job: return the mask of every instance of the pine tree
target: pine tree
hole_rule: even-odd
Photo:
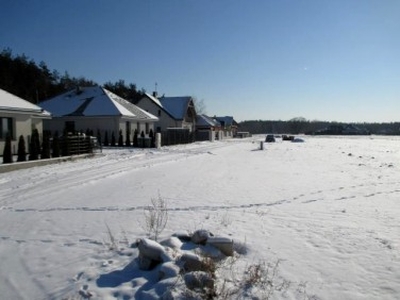
[[[50,136],[48,132],[44,132],[43,139],[41,155],[41,159],[49,159],[50,157]]]
[[[104,142],[104,146],[109,146],[109,142],[108,133],[106,130],[105,135]]]
[[[138,130],[136,129],[135,128],[133,140],[133,145],[134,147],[138,147]]]
[[[70,141],[67,130],[65,128],[64,131],[61,142],[61,155],[64,156],[69,156],[70,154],[70,147],[71,149]]]
[[[37,129],[34,129],[32,133],[31,139],[30,146],[29,160],[36,160],[39,158],[40,148],[39,134]]]
[[[155,138],[154,133],[152,129],[151,128],[149,134],[150,142],[150,146],[151,148],[155,148]]]
[[[5,164],[14,162],[13,161],[11,146],[11,137],[9,133],[8,133],[6,137],[5,145],[3,153],[3,163]]]
[[[116,146],[116,141],[115,137],[114,132],[112,132],[111,141],[111,146],[114,147]]]
[[[97,133],[97,142],[99,147],[101,148],[102,146],[102,138],[100,130],[98,128]]]
[[[126,140],[125,144],[127,147],[131,146],[130,136],[130,132],[128,131],[126,131]]]
[[[142,148],[145,148],[145,135],[143,130],[141,133]]]
[[[58,136],[58,132],[56,132],[53,138],[52,145],[52,157],[59,157],[60,155],[60,141]]]
[[[17,161],[19,162],[26,161],[26,152],[25,141],[23,135],[20,135],[18,145],[18,156]]]
[[[123,137],[122,130],[119,130],[119,131],[118,146],[121,147],[123,146]]]

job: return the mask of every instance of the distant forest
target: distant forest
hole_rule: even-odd
[[[14,55],[11,49],[7,48],[0,53],[0,88],[31,102],[37,104],[42,101],[73,89],[77,87],[94,86],[99,84],[92,80],[84,77],[74,77],[69,75],[66,70],[61,76],[60,71],[49,69],[46,63],[42,61],[38,64],[24,54],[20,55]],[[318,121],[309,121],[301,117],[297,117],[287,121],[272,121],[254,120],[239,122],[239,131],[247,131],[253,134],[263,134],[267,133],[286,134],[313,133],[319,130],[333,126],[344,126],[348,124],[336,122]],[[145,93],[144,89],[138,90],[134,83],[126,83],[121,79],[116,82],[106,82],[102,86],[121,97],[135,104]],[[396,135],[400,134],[400,122],[393,123],[366,123],[352,124],[360,128],[365,129],[372,134],[391,134]]]
[[[400,122],[386,123],[346,123],[322,121],[310,121],[300,117],[298,118],[294,118],[288,121],[283,121],[279,120],[275,121],[253,120],[240,122],[239,125],[240,131],[246,131],[255,134],[264,134],[268,133],[281,134],[314,134],[325,129],[333,127],[344,127],[350,124],[362,131],[367,131],[372,134],[400,135]]]

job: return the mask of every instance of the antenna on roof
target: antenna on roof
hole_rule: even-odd
[[[156,97],[157,97],[157,82],[155,82],[155,91],[153,92],[153,96]]]

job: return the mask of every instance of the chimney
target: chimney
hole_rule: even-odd
[[[154,91],[153,93],[153,97],[156,97],[157,99],[158,93],[157,95],[157,91]]]

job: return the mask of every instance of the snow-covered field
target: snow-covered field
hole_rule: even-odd
[[[206,229],[218,235],[230,237],[248,250],[239,256],[233,268],[235,275],[239,276],[243,266],[254,264],[278,264],[273,281],[289,283],[283,292],[275,291],[270,299],[400,299],[400,137],[302,137],[305,143],[293,143],[279,140],[275,143],[265,144],[265,150],[259,150],[262,136],[247,139],[206,142],[155,149],[105,149],[102,155],[91,158],[0,174],[0,299],[79,299],[92,294],[92,299],[142,299],[161,296],[160,288],[146,272],[138,271],[135,261],[139,251],[128,247],[137,239],[145,237],[144,210],[152,198],[162,197],[168,205],[169,220],[160,238],[166,238],[176,231]],[[113,239],[119,251],[110,249]]]

